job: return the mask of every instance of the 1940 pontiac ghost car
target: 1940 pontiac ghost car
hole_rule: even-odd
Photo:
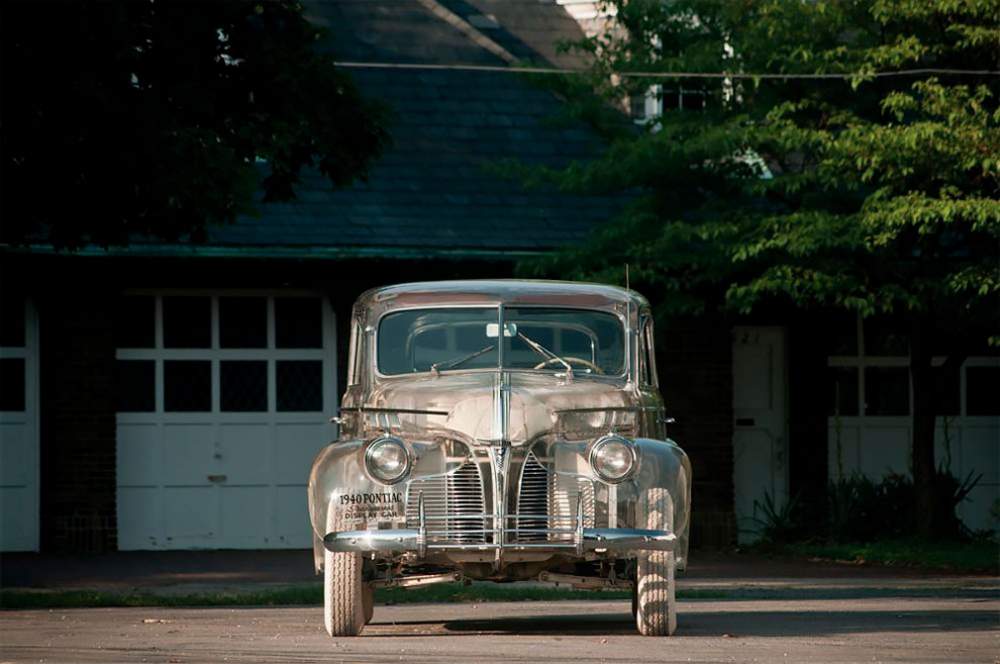
[[[325,627],[332,636],[357,635],[371,619],[374,588],[462,580],[539,580],[576,586],[633,588],[633,611],[640,634],[670,636],[676,627],[674,568],[686,566],[691,477],[688,457],[666,434],[667,419],[656,383],[651,308],[635,291],[597,284],[507,280],[412,283],[372,290],[362,295],[353,310],[348,387],[341,403],[340,438],[323,449],[314,462],[308,483],[316,567],[325,574]]]

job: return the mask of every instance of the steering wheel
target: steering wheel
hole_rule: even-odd
[[[582,358],[568,356],[561,359],[570,364],[579,364],[584,366],[589,369],[594,373],[604,375],[605,373],[602,369],[592,362]],[[551,358],[541,362],[534,366],[535,371],[554,364],[562,364],[559,358]]]

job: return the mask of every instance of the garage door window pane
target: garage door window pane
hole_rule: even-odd
[[[871,367],[865,369],[865,391],[866,409],[865,414],[871,416],[904,416],[910,414],[909,401],[909,369],[904,367]]]
[[[6,294],[0,295],[0,346],[13,347],[23,347],[25,343],[25,300],[21,295]]]
[[[829,383],[829,406],[828,415],[853,416],[858,415],[858,369],[851,367],[832,367],[828,369]]]
[[[163,297],[163,306],[164,345],[168,348],[208,348],[211,344],[211,300],[207,297]]]
[[[966,382],[967,416],[995,416],[1000,415],[1000,367],[966,367]]]
[[[960,414],[960,377],[958,371],[946,371],[940,367],[932,368],[935,391],[936,407],[936,415],[955,416]]]
[[[219,299],[220,329],[220,347],[225,348],[265,348],[267,344],[267,302],[265,297],[223,297]]]
[[[319,298],[276,298],[275,303],[276,344],[277,348],[322,348],[322,304]]]
[[[114,327],[115,340],[117,348],[153,348],[155,343],[155,298],[151,296],[125,296],[120,299],[116,308]]]
[[[322,361],[277,361],[277,411],[321,411],[323,406]]]
[[[122,412],[151,412],[155,410],[155,360],[118,360],[117,365],[116,377],[117,399],[117,411]]]
[[[164,407],[166,411],[175,412],[205,412],[211,410],[212,397],[211,388],[211,361],[198,361],[176,360],[164,362]]]
[[[232,412],[262,412],[267,410],[267,361],[222,361],[220,366],[221,390],[221,410]]]
[[[25,360],[21,358],[0,359],[0,411],[25,411]]]

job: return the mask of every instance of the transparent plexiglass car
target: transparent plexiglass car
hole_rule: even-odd
[[[316,568],[324,574],[326,628],[331,636],[358,635],[372,618],[374,587],[407,587],[455,581],[538,581],[588,588],[631,588],[636,629],[644,635],[667,636],[676,630],[675,570],[686,566],[692,469],[684,451],[666,435],[669,422],[657,384],[651,309],[636,291],[585,283],[500,280],[412,283],[376,289],[363,294],[353,308],[347,389],[341,402],[339,438],[322,450],[313,463],[308,486]]]

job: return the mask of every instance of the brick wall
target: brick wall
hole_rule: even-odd
[[[63,289],[38,297],[41,344],[41,546],[44,551],[97,552],[116,549],[117,544],[116,517],[116,424],[113,374],[115,351],[112,333],[114,299],[105,295]]]
[[[660,387],[666,403],[666,413],[678,421],[669,427],[669,435],[680,444],[689,455],[693,468],[691,541],[693,546],[725,546],[735,542],[736,530],[734,512],[733,472],[732,353],[731,327],[728,322],[706,318],[677,319],[661,322],[657,328],[657,359]]]

